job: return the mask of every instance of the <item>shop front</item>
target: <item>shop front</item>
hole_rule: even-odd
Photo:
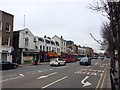
[[[28,51],[24,51],[23,54],[23,60],[24,64],[27,64],[32,63],[33,65],[37,65],[39,61],[39,53],[38,52],[34,52],[34,50],[26,50]]]
[[[2,48],[1,56],[1,60],[3,60],[12,62],[12,56],[11,51],[12,53],[12,48]]]
[[[47,52],[41,51],[40,52],[40,62],[46,62],[47,60]]]

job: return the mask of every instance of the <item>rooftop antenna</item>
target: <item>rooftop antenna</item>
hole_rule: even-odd
[[[23,27],[25,30],[25,13],[24,16],[24,27]]]

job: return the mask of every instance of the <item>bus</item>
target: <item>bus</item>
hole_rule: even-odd
[[[61,55],[63,60],[67,61],[65,62],[67,63],[72,62],[76,62],[77,60],[77,55],[73,54],[62,53]]]

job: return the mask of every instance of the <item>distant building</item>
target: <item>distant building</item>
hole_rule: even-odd
[[[68,46],[69,45],[73,45],[75,43],[73,41],[69,40],[70,41],[66,41],[66,45]]]
[[[84,54],[85,53],[85,49],[82,47],[78,46],[78,54]]]
[[[13,49],[12,45],[13,39],[13,24],[14,16],[13,15],[0,10],[0,60],[6,60],[12,62],[12,53]]]
[[[85,49],[85,52],[83,52],[89,56],[94,56],[94,50],[90,47],[84,47],[82,48]]]
[[[75,43],[74,45],[74,42],[70,40],[65,42],[67,42],[67,53],[74,54],[78,54],[78,47]]]

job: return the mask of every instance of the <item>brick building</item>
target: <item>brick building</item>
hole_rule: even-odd
[[[13,24],[14,16],[10,14],[0,10],[0,60],[3,60],[12,61],[12,53],[13,49],[12,45],[13,37]]]

